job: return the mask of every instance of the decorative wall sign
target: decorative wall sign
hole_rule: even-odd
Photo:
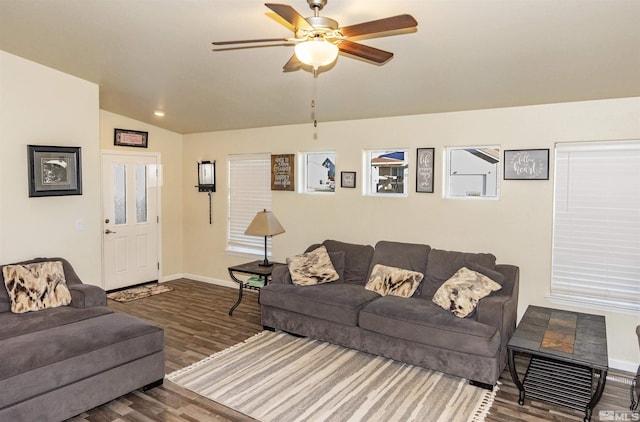
[[[295,154],[277,154],[275,155],[271,155],[271,190],[280,191],[294,191],[295,187],[294,181],[295,177],[294,165],[295,163]]]
[[[148,132],[120,129],[115,128],[114,131],[114,145],[119,146],[125,146],[147,148],[148,146]]]
[[[504,180],[549,180],[549,149],[528,149],[524,150],[504,150]]]
[[[417,148],[416,175],[416,192],[423,193],[434,193],[434,158],[435,148]]]
[[[356,172],[354,171],[345,171],[341,172],[341,187],[346,188],[355,188],[356,186]]]
[[[81,147],[68,147],[48,146],[28,145],[29,197],[55,196],[70,195],[82,195],[81,164]]]

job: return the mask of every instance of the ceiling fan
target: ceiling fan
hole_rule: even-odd
[[[367,36],[373,34],[379,36],[384,32],[413,28],[417,27],[417,22],[411,15],[405,14],[395,16],[348,26],[340,27],[337,21],[330,18],[319,16],[319,12],[326,4],[328,0],[306,0],[315,16],[305,18],[289,5],[273,3],[265,3],[266,6],[294,27],[294,38],[271,38],[212,42],[217,46],[238,44],[279,43],[261,46],[288,45],[295,45],[295,52],[283,67],[284,71],[298,70],[305,64],[311,66],[315,75],[319,67],[329,65],[335,61],[339,52],[358,57],[377,64],[384,64],[393,57],[393,53],[368,46],[349,40],[349,38]],[[214,51],[259,47],[258,45],[247,47],[235,47],[214,49]]]

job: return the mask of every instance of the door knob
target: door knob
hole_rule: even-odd
[[[105,232],[105,234],[113,234],[117,232],[114,231],[109,230],[111,229],[106,229]]]

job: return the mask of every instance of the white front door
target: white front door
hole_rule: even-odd
[[[111,290],[151,281],[159,280],[159,225],[158,208],[159,186],[158,182],[159,158],[154,154],[119,154],[104,152],[102,156],[103,210],[103,257],[105,290]]]

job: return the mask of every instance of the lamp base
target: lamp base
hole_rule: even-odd
[[[262,263],[259,264],[260,267],[269,267],[273,266],[273,263],[269,262],[266,258]]]

